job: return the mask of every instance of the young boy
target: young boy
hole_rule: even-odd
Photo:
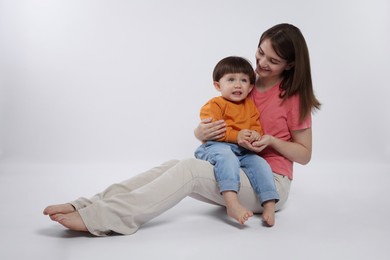
[[[225,201],[228,215],[243,225],[249,217],[253,216],[253,212],[241,205],[237,196],[240,186],[239,172],[241,167],[250,181],[263,207],[263,220],[269,226],[273,226],[275,221],[275,203],[279,200],[279,196],[276,190],[272,170],[266,161],[256,154],[238,145],[238,140],[245,140],[252,142],[260,139],[263,133],[259,120],[259,113],[255,105],[251,99],[247,97],[254,86],[256,76],[251,65],[246,59],[239,57],[232,56],[223,59],[216,64],[213,73],[214,88],[221,93],[221,96],[213,98],[206,103],[201,109],[200,115],[201,119],[211,118],[215,121],[223,119],[226,125],[225,137],[214,141],[208,141],[202,144],[195,152],[195,157],[199,159],[206,160],[214,165],[214,171],[219,187],[219,189]]]

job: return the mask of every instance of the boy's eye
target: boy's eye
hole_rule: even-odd
[[[242,79],[241,81],[245,83],[249,82],[248,81],[248,79]]]
[[[234,78],[228,78],[228,81],[234,81]]]

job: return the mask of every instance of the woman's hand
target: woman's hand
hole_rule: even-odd
[[[242,146],[257,153],[263,150],[267,147],[270,146],[286,158],[294,162],[302,164],[306,164],[311,160],[312,146],[312,131],[310,127],[306,129],[298,130],[291,132],[292,140],[286,141],[279,139],[270,135],[263,135],[259,141],[256,141],[251,144],[247,141],[240,144]]]
[[[208,119],[203,119],[195,129],[194,134],[197,139],[201,141],[217,140],[224,137],[225,135],[226,130],[225,125],[226,127],[224,120],[220,120],[213,122],[212,123],[212,118],[206,118]]]
[[[238,144],[243,147],[254,152],[258,153],[265,149],[266,147],[270,145],[273,139],[273,137],[269,135],[264,135],[258,140],[256,140],[253,142],[252,143],[247,140],[239,138],[238,140]]]
[[[253,142],[252,145],[252,146],[256,147],[257,150],[260,151],[264,150],[267,147],[271,145],[271,144],[274,139],[274,137],[270,135],[262,135],[260,139]]]

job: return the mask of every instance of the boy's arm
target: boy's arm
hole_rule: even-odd
[[[260,115],[258,110],[256,106],[252,100],[250,99],[245,100],[247,101],[246,105],[249,112],[249,129],[245,129],[240,131],[238,135],[238,139],[237,141],[238,143],[244,140],[249,142],[250,143],[260,140],[261,136],[264,134],[260,123]]]
[[[222,108],[214,99],[210,99],[205,105],[203,105],[200,111],[200,116],[201,120],[208,118],[212,118],[212,121],[217,121],[221,119],[223,119],[222,114]]]
[[[237,130],[231,127],[227,126],[226,128],[226,132],[224,140],[221,140],[225,142],[233,143],[237,144],[238,142],[238,136],[240,131]]]
[[[223,114],[224,108],[223,104],[220,102],[215,98],[214,98],[210,100],[203,106],[202,107],[200,111],[200,116],[201,120],[211,118],[213,123],[214,122],[220,120],[224,120]],[[224,142],[226,138],[226,133],[225,136],[214,141]]]

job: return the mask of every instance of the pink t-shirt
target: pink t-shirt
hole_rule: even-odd
[[[279,83],[265,92],[258,92],[255,87],[250,94],[256,105],[260,113],[260,120],[264,133],[286,141],[291,141],[291,131],[310,128],[312,124],[310,113],[303,122],[299,122],[299,104],[300,100],[298,94],[290,97],[282,103],[282,99],[278,97],[280,93]],[[268,162],[271,167],[273,172],[286,176],[292,180],[293,178],[293,162],[287,159],[271,147],[268,147],[259,154]]]

